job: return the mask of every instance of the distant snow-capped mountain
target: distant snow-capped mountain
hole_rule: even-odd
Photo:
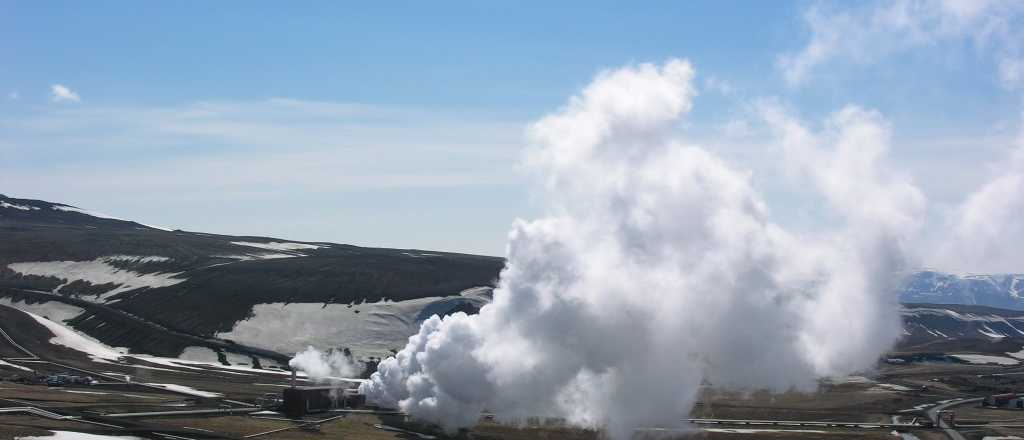
[[[984,275],[960,275],[943,273],[932,271],[921,271],[908,277],[900,293],[900,301],[904,303],[919,303],[976,305],[1015,310],[1024,310],[1024,274]]]

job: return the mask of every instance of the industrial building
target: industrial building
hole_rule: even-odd
[[[289,418],[300,418],[308,414],[324,412],[334,409],[349,408],[355,408],[365,404],[365,396],[361,394],[355,389],[332,386],[317,386],[313,387],[295,387],[283,389],[283,401],[282,410]]]
[[[983,401],[983,406],[996,408],[1019,409],[1024,409],[1024,399],[1018,393],[1007,393],[1003,394],[999,394],[987,396]]]
[[[359,383],[354,381],[335,381],[332,385],[304,387],[296,386],[297,372],[293,370],[291,376],[291,387],[283,390],[281,397],[281,411],[291,418],[300,418],[308,414],[324,412],[334,409],[355,408],[365,405],[365,395],[359,393],[358,389]]]

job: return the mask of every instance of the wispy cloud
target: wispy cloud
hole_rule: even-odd
[[[1024,57],[1018,58],[1006,58],[1001,61],[999,66],[1000,72],[1000,78],[1003,82],[1004,86],[1010,89],[1014,89],[1024,87]]]
[[[1003,68],[1003,82],[1019,77],[1019,60],[1024,42],[1024,3],[1012,0],[902,0],[893,2],[877,2],[853,8],[834,8],[819,3],[812,6],[804,13],[804,20],[810,31],[810,39],[800,50],[780,56],[777,60],[777,66],[787,82],[792,85],[803,83],[815,70],[832,61],[862,64],[869,63],[905,50],[956,40],[963,40],[971,43],[980,50],[990,53]]]
[[[724,96],[731,96],[736,90],[732,83],[729,81],[712,75],[705,78],[703,90],[719,93]]]
[[[449,110],[288,99],[204,101],[165,105],[66,105],[32,106],[0,116],[0,193],[70,203],[136,220],[210,232],[274,236],[304,239],[501,254],[509,221],[528,208],[526,197],[514,190],[524,179],[517,169],[521,152],[523,123],[490,116],[483,112],[468,114]]]
[[[48,108],[39,113],[0,120],[7,142],[0,142],[0,155],[19,159],[5,166],[7,184],[22,188],[60,187],[74,181],[77,188],[126,194],[211,194],[294,191],[333,191],[351,189],[449,186],[506,183],[514,179],[522,125],[513,121],[500,121],[475,116],[344,103],[285,99],[251,101],[209,101],[170,106]],[[44,170],[51,178],[40,182],[37,175]],[[131,188],[124,188],[124,181],[133,181]]]
[[[53,84],[51,87],[51,100],[54,102],[80,102],[81,100],[80,95],[62,84]]]
[[[18,100],[20,99],[20,95],[18,91],[11,91],[8,95],[8,99],[11,100]]]

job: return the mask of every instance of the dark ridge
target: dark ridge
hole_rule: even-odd
[[[468,288],[493,285],[505,263],[502,258],[447,252],[361,247],[344,244],[296,241],[270,237],[225,235],[153,229],[131,221],[104,219],[77,212],[54,210],[50,201],[4,198],[8,203],[41,207],[30,211],[0,207],[0,288],[23,289],[49,294],[60,287],[52,298],[77,305],[110,290],[114,284],[98,285],[84,281],[66,282],[58,277],[21,275],[7,267],[14,262],[88,261],[111,255],[168,257],[170,261],[103,260],[115,269],[146,274],[180,274],[181,283],[161,288],[140,288],[120,293],[99,306],[82,307],[90,311],[69,324],[112,346],[126,346],[133,350],[168,356],[175,355],[187,345],[200,345],[186,338],[161,336],[114,312],[124,313],[173,332],[198,338],[211,338],[218,333],[230,331],[235,323],[251,316],[254,305],[266,303],[357,303],[454,295]],[[313,244],[325,247],[290,251],[276,251],[234,244],[233,242],[283,242]],[[254,256],[286,252],[295,258],[241,260],[229,256]],[[429,253],[429,257],[407,255]]]

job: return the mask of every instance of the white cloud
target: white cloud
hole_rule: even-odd
[[[16,100],[20,99],[20,95],[18,91],[11,91],[8,95],[8,99],[12,100]]]
[[[78,94],[69,88],[61,84],[51,85],[51,100],[54,102],[80,102],[81,100]]]
[[[857,64],[869,63],[901,51],[948,41],[961,40],[970,41],[979,50],[992,53],[998,63],[1020,56],[1024,39],[1021,20],[1024,16],[1024,2],[1013,0],[900,0],[892,2],[876,2],[852,8],[837,8],[817,3],[804,12],[804,20],[810,31],[810,39],[802,49],[779,56],[777,66],[789,84],[803,83],[812,71],[833,60]],[[838,3],[844,6],[852,3]]]

